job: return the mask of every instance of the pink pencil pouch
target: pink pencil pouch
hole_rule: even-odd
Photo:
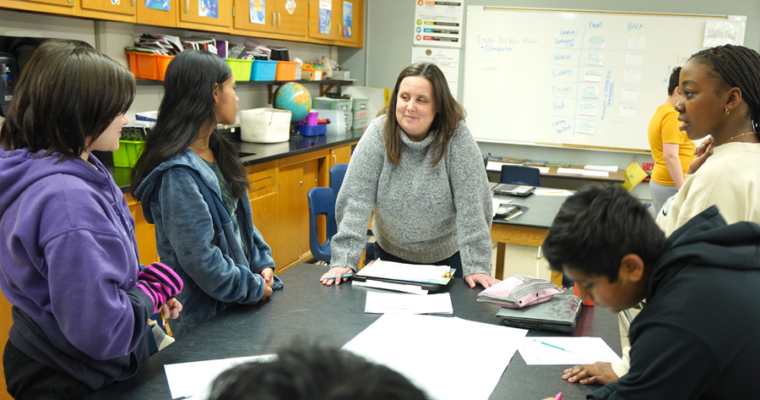
[[[544,279],[517,274],[484,290],[479,294],[477,300],[494,304],[509,308],[521,308],[547,301],[553,296],[558,293],[563,293],[557,286]]]

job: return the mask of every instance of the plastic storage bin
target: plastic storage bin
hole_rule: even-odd
[[[326,133],[329,135],[342,135],[351,130],[353,118],[352,117],[351,111],[330,110],[320,109],[311,109],[314,111],[319,111],[319,119],[329,119],[330,121],[326,128]]]
[[[352,124],[352,128],[355,129],[362,129],[366,128],[369,124],[370,120],[367,118],[365,119],[354,119]]]
[[[165,76],[169,63],[173,60],[174,56],[156,55],[157,68],[158,76],[158,80],[163,81],[165,80]]]
[[[232,74],[235,81],[247,81],[251,80],[251,72],[253,63],[253,60],[231,59],[225,59],[225,60],[232,70]]]
[[[138,141],[125,141],[119,140],[120,145],[118,150],[113,153],[113,162],[115,167],[125,167],[130,168],[134,167],[144,148],[146,142]]]
[[[296,68],[298,63],[294,61],[278,61],[276,69],[276,73],[275,80],[280,81],[294,81],[296,78]]]
[[[274,81],[275,79],[278,61],[261,60],[255,60],[253,64],[250,80],[255,81]]]
[[[345,99],[335,99],[324,97],[317,97],[312,100],[312,108],[327,110],[351,111],[352,107],[351,100]]]
[[[354,120],[359,119],[369,119],[369,112],[368,110],[364,110],[362,111],[354,111],[352,112],[352,116]]]
[[[291,111],[266,108],[257,108],[259,109],[246,110],[240,111],[241,123],[241,140],[246,142],[261,143],[277,143],[289,141],[290,135]]]
[[[369,100],[365,98],[353,98],[352,101],[352,110],[354,111],[367,110],[369,105]]]
[[[130,71],[134,74],[136,79],[159,80],[164,80],[166,69],[174,56],[168,56],[127,51],[129,62]]]

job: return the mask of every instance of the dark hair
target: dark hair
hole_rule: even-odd
[[[230,68],[221,58],[208,52],[195,50],[187,50],[182,52],[171,61],[166,72],[164,84],[164,95],[158,110],[158,117],[155,126],[147,136],[144,150],[132,171],[130,191],[133,196],[142,181],[160,164],[178,154],[190,146],[198,137],[202,130],[216,125],[214,91],[217,84],[221,91],[222,84],[232,76]],[[211,134],[209,145],[214,154],[217,163],[235,198],[240,198],[249,186],[246,169],[241,162],[233,145],[215,130]]]
[[[668,89],[668,95],[670,96],[674,94],[675,88],[679,86],[679,82],[681,67],[675,67],[672,71],[671,76],[670,74]]]
[[[647,266],[653,266],[660,257],[664,249],[666,238],[646,208],[623,188],[617,184],[607,188],[591,187],[584,187],[565,201],[547,234],[543,245],[544,253],[552,271],[563,272],[563,266],[581,271],[587,275],[607,276],[610,282],[615,282],[618,278],[620,262],[625,255],[633,253],[639,256]]]
[[[421,76],[431,83],[433,90],[433,101],[437,109],[428,134],[438,135],[436,147],[438,154],[430,165],[436,165],[445,155],[448,144],[454,133],[460,121],[465,119],[467,113],[451,94],[445,76],[437,66],[431,63],[422,62],[413,64],[405,68],[399,75],[392,94],[383,131],[386,151],[389,161],[394,164],[399,164],[402,146],[400,128],[396,115],[396,108],[400,85],[404,78]]]
[[[57,152],[62,160],[68,157],[78,157],[99,137],[115,118],[129,109],[135,94],[135,77],[124,67],[112,59],[98,52],[87,43],[76,41],[48,40],[34,52],[16,84],[8,115],[0,129],[0,146],[8,150],[27,147],[33,152],[45,150],[44,156]]]
[[[256,399],[281,400],[425,400],[424,393],[403,376],[387,367],[371,363],[360,357],[343,350],[320,348],[305,348],[301,347],[278,352],[278,359],[271,363],[250,363],[235,367],[219,375],[212,384],[209,400],[252,400]]]
[[[760,120],[760,54],[754,50],[746,47],[727,44],[727,45],[710,48],[696,53],[690,58],[708,66],[707,73],[711,76],[719,76],[729,88],[737,87],[741,90],[742,98],[749,106],[749,116],[756,127]],[[716,92],[717,96],[722,92],[720,88]]]

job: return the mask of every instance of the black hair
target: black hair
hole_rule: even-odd
[[[372,363],[347,351],[315,347],[310,348],[300,346],[278,352],[277,360],[270,363],[250,363],[235,367],[219,375],[212,384],[208,400],[389,400],[422,400],[426,398],[423,392],[402,375],[384,366]]]
[[[136,85],[133,75],[124,67],[109,57],[98,52],[87,43],[67,40],[47,40],[34,53],[17,81],[7,117],[0,129],[0,146],[8,150],[28,147],[33,152],[45,149],[44,157],[57,152],[60,159],[79,157],[105,130],[115,118],[128,110],[134,98]]]
[[[729,88],[738,87],[741,91],[743,100],[749,105],[749,117],[753,122],[753,130],[760,122],[760,54],[756,51],[746,47],[727,44],[727,45],[710,48],[696,53],[690,58],[708,66],[707,73],[711,76],[718,75]],[[723,92],[720,87],[716,92],[716,96]]]
[[[670,74],[668,89],[668,95],[670,96],[674,94],[675,88],[679,86],[679,82],[681,67],[675,67],[672,71],[671,76]]]
[[[145,149],[132,170],[130,191],[133,196],[142,181],[160,164],[178,154],[190,146],[198,137],[202,130],[216,125],[214,91],[217,84],[221,90],[224,82],[232,76],[231,68],[218,56],[204,51],[187,50],[182,52],[171,61],[166,72],[164,84],[164,95],[159,107],[157,122],[146,139]],[[214,129],[209,140],[209,145],[214,154],[216,162],[229,186],[231,194],[236,198],[241,198],[249,186],[246,170],[239,158],[236,150],[230,142]]]
[[[610,282],[615,282],[618,278],[620,262],[625,255],[633,253],[639,256],[646,266],[653,266],[660,257],[664,249],[666,238],[644,205],[619,185],[604,188],[587,186],[572,195],[563,203],[546,236],[543,246],[545,257],[549,262],[551,270],[562,272],[563,266],[581,271],[587,275],[606,276]]]

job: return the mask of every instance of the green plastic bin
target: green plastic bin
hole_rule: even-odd
[[[134,167],[144,148],[145,142],[139,141],[125,141],[119,140],[120,145],[118,150],[113,153],[113,162],[115,167],[125,167],[130,168]]]
[[[225,59],[225,60],[232,70],[232,74],[235,81],[251,81],[251,71],[254,60],[230,59]]]

